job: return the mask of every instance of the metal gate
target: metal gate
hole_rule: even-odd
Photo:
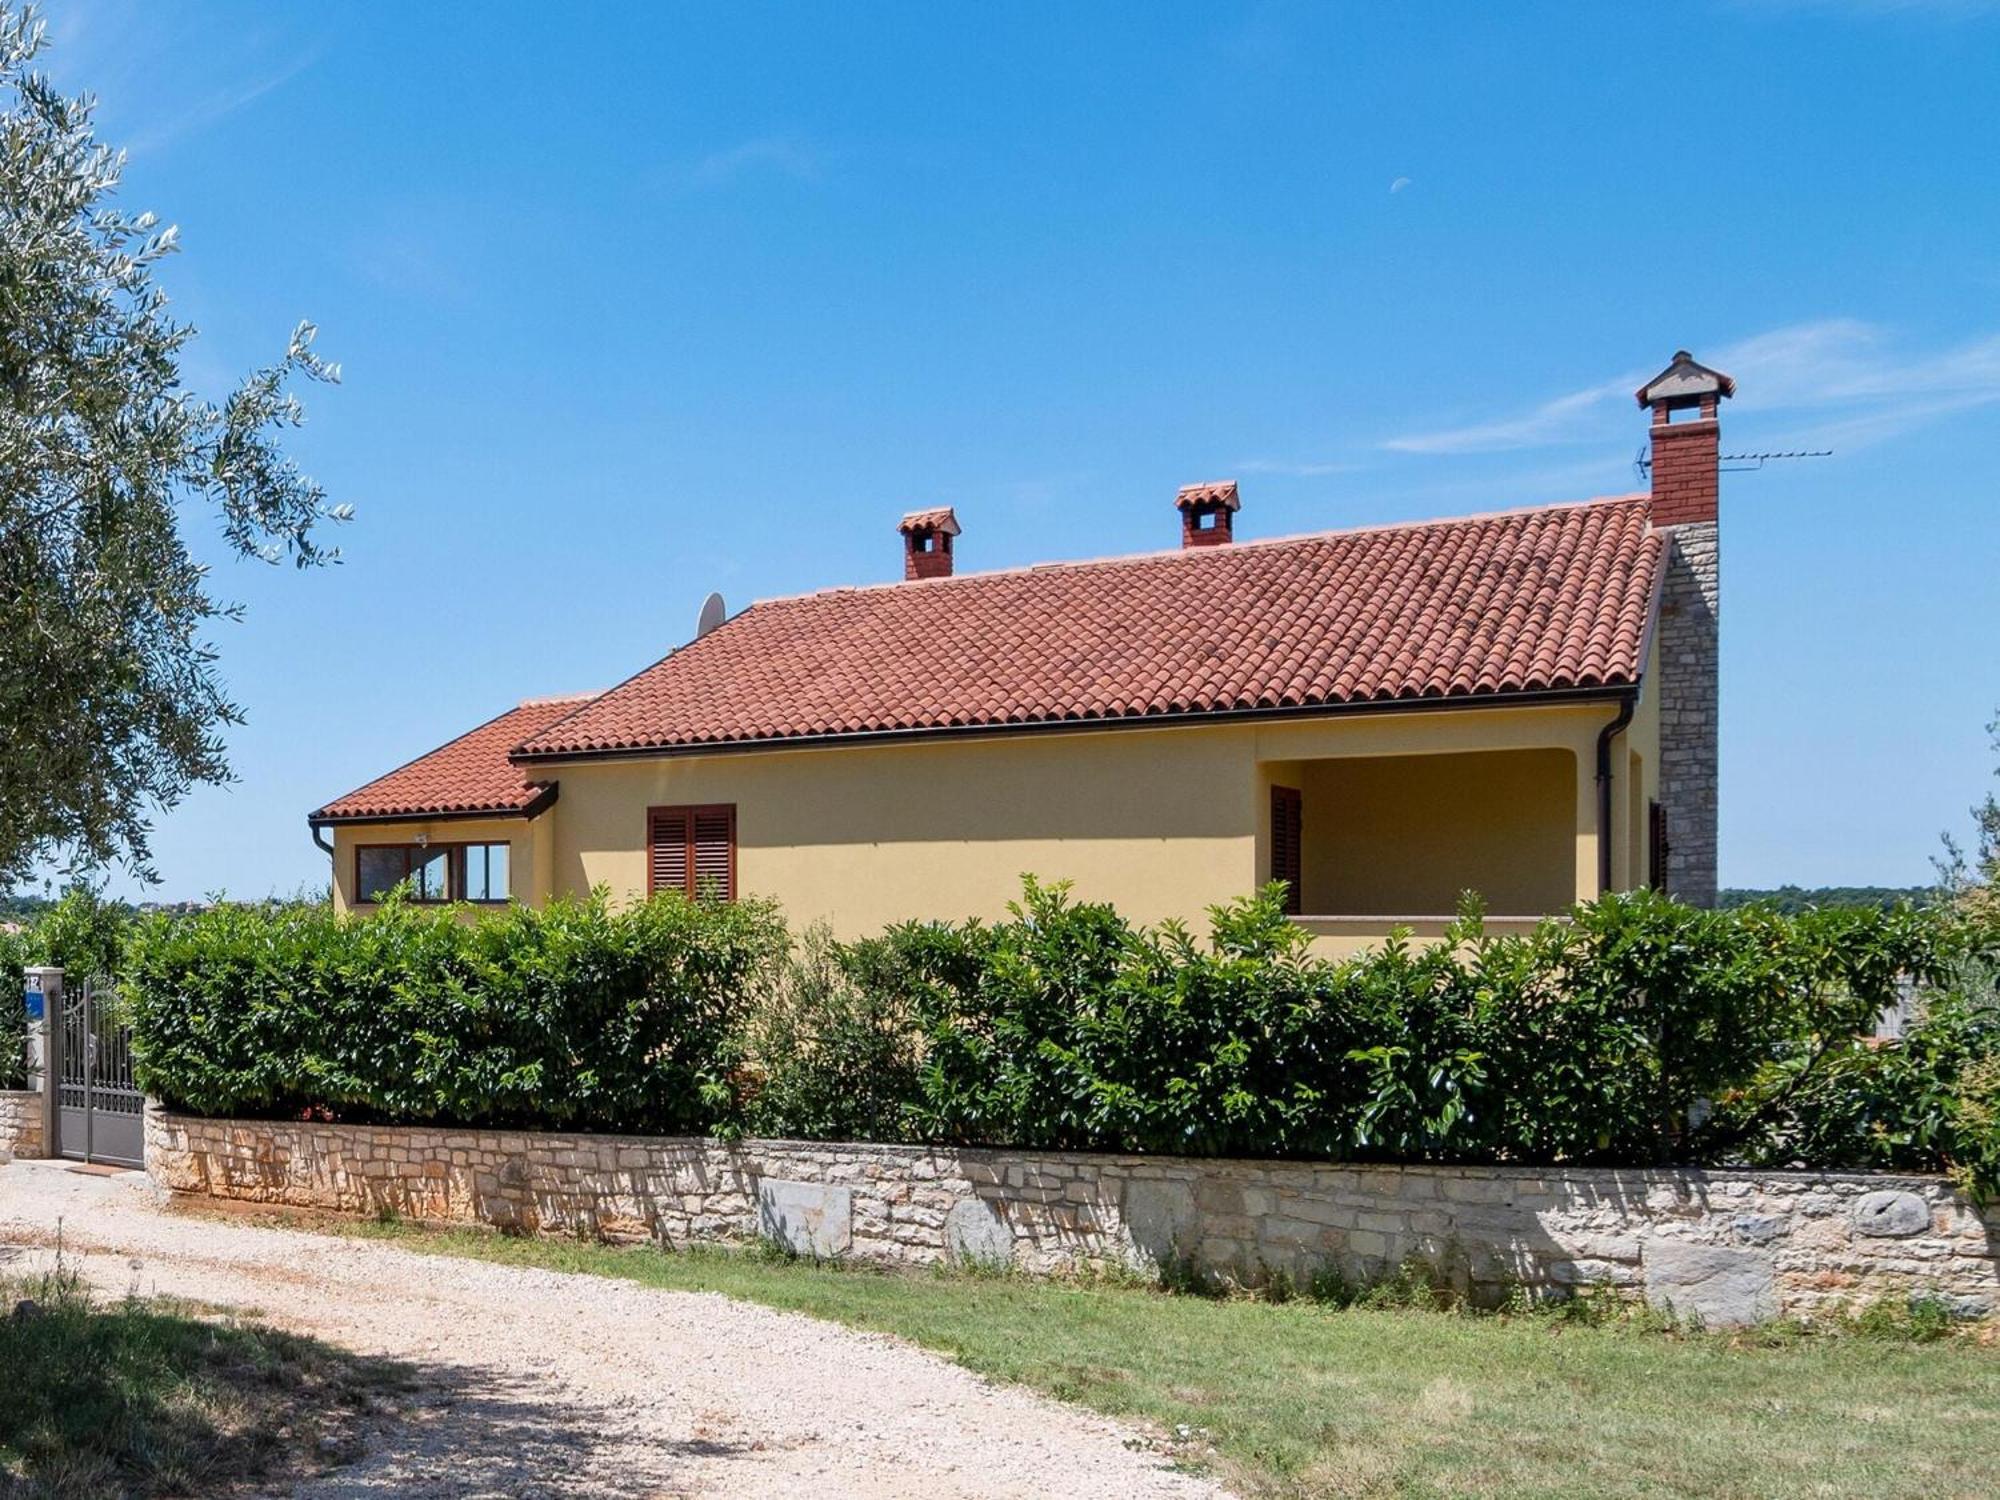
[[[136,1167],[143,1166],[143,1095],[133,1084],[129,1032],[116,1018],[115,1007],[100,1002],[112,997],[112,983],[100,978],[63,992],[61,1022],[57,1032],[57,1149],[64,1158]]]

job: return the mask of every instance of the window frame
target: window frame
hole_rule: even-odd
[[[681,818],[686,830],[683,847],[687,883],[678,889],[690,900],[701,900],[698,881],[695,832],[698,819],[704,815],[726,818],[727,880],[720,900],[729,904],[738,900],[738,833],[737,804],[732,803],[654,805],[647,808],[645,831],[646,893],[649,898],[668,888],[657,883],[654,853],[656,825],[665,817]]]
[[[408,840],[355,844],[353,854],[355,905],[380,905],[379,896],[364,889],[361,866],[364,853],[386,850],[403,851],[405,874],[395,885],[400,886],[410,880],[414,856],[446,855],[446,894],[441,899],[408,893],[402,898],[411,905],[436,906],[464,904],[482,907],[505,907],[512,899],[512,876],[514,865],[511,840],[488,839],[464,841],[434,841],[422,844]],[[467,885],[466,853],[473,847],[491,848],[495,846],[507,848],[508,892],[500,897],[473,898],[464,894]]]

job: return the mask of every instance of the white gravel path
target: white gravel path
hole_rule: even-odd
[[[90,1177],[51,1162],[0,1166],[0,1271],[45,1266],[57,1225],[96,1283],[252,1310],[269,1322],[369,1355],[388,1355],[419,1367],[428,1392],[405,1417],[378,1426],[361,1461],[295,1492],[321,1500],[373,1497],[750,1497],[1133,1497],[1222,1500],[1215,1483],[1173,1471],[1154,1442],[1109,1420],[986,1380],[902,1342],[713,1295],[657,1291],[618,1281],[416,1254],[381,1243],[162,1214],[141,1176]]]

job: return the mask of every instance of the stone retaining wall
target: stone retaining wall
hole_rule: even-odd
[[[1720,1324],[1921,1293],[1937,1293],[1971,1316],[2000,1309],[2000,1218],[1984,1217],[1940,1179],[1849,1174],[1368,1166],[881,1146],[206,1120],[148,1110],[146,1156],[153,1179],[173,1191],[339,1212],[393,1212],[414,1219],[678,1244],[772,1237],[800,1252],[924,1265],[958,1257],[1045,1273],[1115,1262],[1142,1268],[1176,1256],[1252,1281],[1280,1271],[1302,1280],[1332,1265],[1351,1276],[1375,1275],[1414,1254],[1449,1267],[1487,1297],[1518,1283],[1541,1295],[1604,1282]]]
[[[44,1138],[44,1098],[40,1091],[0,1090],[0,1161],[10,1155],[23,1159],[40,1157],[46,1154],[47,1144]]]

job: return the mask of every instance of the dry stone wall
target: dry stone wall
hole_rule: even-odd
[[[1302,1279],[1331,1266],[1354,1278],[1379,1273],[1414,1255],[1447,1268],[1493,1299],[1516,1285],[1547,1295],[1601,1282],[1719,1324],[1746,1322],[1919,1293],[1943,1296],[1968,1316],[2000,1310],[2000,1220],[1985,1217],[1940,1179],[1846,1174],[1371,1166],[789,1142],[654,1138],[195,1119],[154,1110],[147,1117],[147,1166],[157,1182],[176,1192],[345,1213],[390,1211],[414,1219],[671,1244],[771,1238],[803,1254],[925,1265],[958,1258],[1047,1273],[1115,1263],[1144,1269],[1174,1256],[1251,1282],[1278,1272]]]
[[[39,1091],[0,1090],[0,1162],[11,1156],[24,1159],[40,1157],[46,1154],[47,1146],[44,1137],[44,1097]]]

